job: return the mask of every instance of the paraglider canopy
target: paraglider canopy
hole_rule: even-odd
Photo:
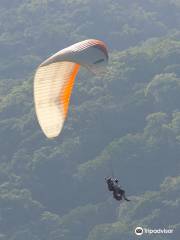
[[[108,54],[106,45],[102,41],[93,39],[89,39],[70,46],[56,53],[43,62],[37,69],[34,80],[34,97],[36,114],[41,128],[44,133],[48,138],[52,138],[57,137],[60,133],[67,115],[71,93],[73,88],[75,78],[79,70],[80,66],[84,66],[94,73],[101,72],[107,64],[108,60]]]

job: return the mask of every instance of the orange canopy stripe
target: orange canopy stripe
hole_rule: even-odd
[[[64,118],[66,118],[68,110],[68,108],[70,100],[71,93],[74,85],[75,78],[78,72],[80,66],[79,64],[75,64],[75,66],[69,79],[65,85],[64,86],[60,94],[60,104],[63,104],[63,108]]]

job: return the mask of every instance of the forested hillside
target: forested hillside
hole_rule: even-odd
[[[0,0],[0,153],[0,240],[135,240],[134,230],[137,226],[153,228],[174,228],[173,235],[157,235],[149,236],[143,235],[140,239],[177,240],[180,233],[180,104],[180,0],[30,0]],[[50,55],[71,44],[89,38],[101,39],[108,45],[109,55],[109,63],[105,74],[97,76],[82,68],[77,77],[71,101],[68,117],[62,132],[58,138],[50,140],[44,136],[37,122],[33,100],[33,78],[37,66]],[[132,202],[115,202],[107,188],[103,178],[112,174],[112,169]]]

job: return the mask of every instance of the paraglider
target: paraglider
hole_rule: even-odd
[[[125,196],[125,191],[120,187],[118,179],[114,179],[111,177],[107,177],[109,178],[105,178],[106,184],[107,182],[108,190],[113,192],[113,196],[115,200],[116,199],[118,201],[120,201],[124,199],[124,200],[129,201],[131,200],[127,199],[126,194]]]
[[[60,133],[63,127],[65,120],[67,116],[70,99],[75,79],[76,76],[79,70],[80,66],[84,66],[94,73],[101,72],[107,64],[108,60],[108,54],[106,45],[102,41],[93,39],[89,39],[70,46],[56,53],[43,62],[37,69],[34,80],[34,98],[36,114],[41,128],[44,133],[48,138],[52,138],[57,137]]]

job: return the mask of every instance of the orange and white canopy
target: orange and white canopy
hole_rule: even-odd
[[[74,83],[75,78],[81,65],[96,73],[100,71],[107,65],[108,59],[108,55],[106,45],[101,41],[93,39],[89,39],[70,46],[56,53],[43,62],[37,69],[34,80],[34,92],[35,108],[38,120],[42,130],[48,138],[53,138],[59,135],[63,127],[63,125],[67,115],[70,98]]]

